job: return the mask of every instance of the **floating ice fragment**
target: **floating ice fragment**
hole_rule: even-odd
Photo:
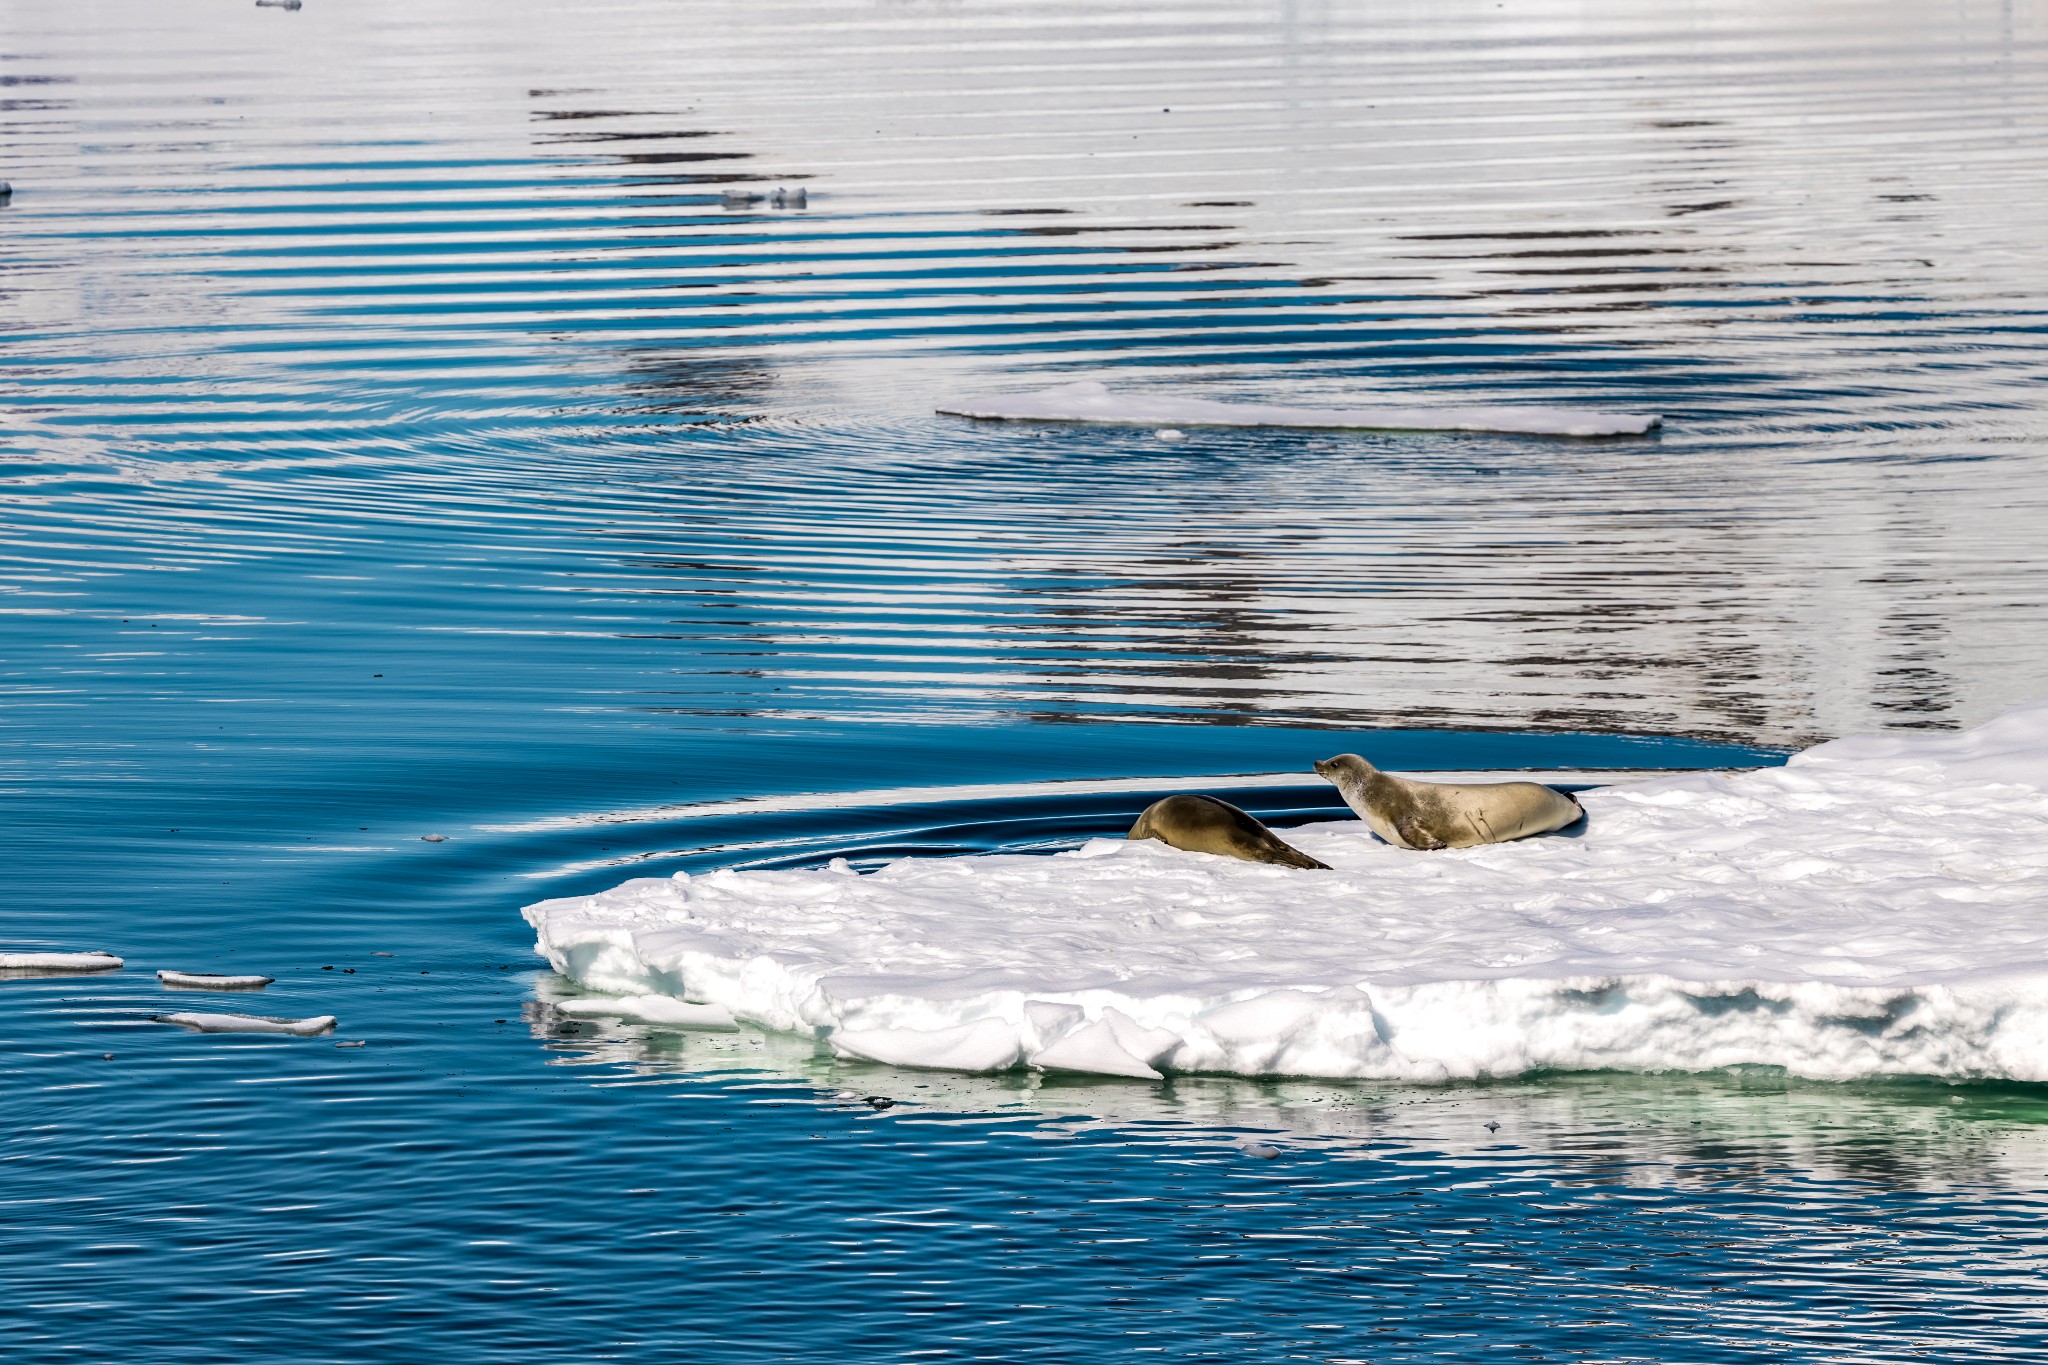
[[[446,842],[446,836],[436,833],[421,836],[421,841],[433,843]]]
[[[1168,427],[1159,429],[1154,432],[1155,439],[1166,442],[1176,442],[1186,439],[1185,433],[1177,429]]]
[[[15,969],[54,972],[100,972],[124,967],[124,958],[103,952],[0,952],[0,970]]]
[[[644,994],[625,997],[580,997],[554,1001],[557,1011],[575,1017],[611,1017],[699,1030],[736,1030],[739,1026],[732,1014],[721,1006],[685,1002],[666,996]]]
[[[325,1015],[302,1019],[222,1013],[179,1012],[152,1016],[155,1021],[180,1025],[201,1032],[238,1032],[313,1036],[330,1032],[337,1024],[336,1016]]]
[[[1174,428],[1194,426],[1490,432],[1579,437],[1640,435],[1662,424],[1656,415],[1615,413],[1569,408],[1486,406],[1314,408],[1224,402],[1195,398],[1115,393],[1099,381],[1080,381],[1032,393],[960,400],[936,409],[940,414],[986,420],[1085,422]]]
[[[237,975],[193,973],[161,969],[155,973],[160,982],[169,987],[212,990],[245,990],[258,989],[272,983],[274,978],[255,974]]]

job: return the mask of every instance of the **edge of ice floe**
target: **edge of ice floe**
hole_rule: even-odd
[[[1266,427],[1350,430],[1445,431],[1589,438],[1646,434],[1662,425],[1661,416],[1559,407],[1487,406],[1314,408],[1163,396],[1152,393],[1118,394],[1099,381],[1080,381],[1030,393],[960,399],[935,409],[941,415],[989,421],[1071,422],[1159,427]]]
[[[559,1013],[580,1018],[612,1018],[701,1031],[736,1031],[740,1026],[734,1015],[722,1006],[687,1002],[667,996],[644,994],[618,997],[594,996],[568,997],[551,1002]]]
[[[478,825],[480,831],[498,833],[539,833],[565,831],[600,824],[625,824],[757,814],[781,814],[902,804],[929,804],[1003,797],[1165,792],[1212,788],[1313,787],[1321,780],[1308,771],[1189,775],[1116,779],[1052,779],[1035,782],[960,784],[768,795],[549,817],[524,822]],[[1720,767],[1659,768],[1570,770],[1482,769],[1386,771],[1408,780],[1454,783],[1529,781],[1564,787],[1603,786],[1686,773],[1739,770]],[[544,872],[523,875],[544,878],[555,874]]]

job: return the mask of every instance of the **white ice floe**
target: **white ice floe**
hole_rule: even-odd
[[[151,1016],[158,1022],[176,1024],[202,1032],[238,1032],[314,1036],[327,1033],[337,1025],[336,1016],[326,1015],[300,1019],[221,1013],[178,1012]]]
[[[718,1005],[693,1004],[664,995],[641,994],[623,997],[573,997],[553,1002],[560,1013],[583,1017],[610,1017],[690,1029],[728,1030],[737,1028],[737,1022],[729,1011]]]
[[[1661,417],[1570,408],[1483,406],[1313,408],[1225,402],[1196,398],[1116,393],[1098,381],[1080,381],[1036,392],[959,400],[938,409],[939,414],[986,420],[1087,422],[1175,429],[1196,426],[1482,432],[1587,437],[1642,434],[1661,425]]]
[[[124,966],[124,958],[102,952],[33,952],[0,952],[0,970],[14,969],[59,972],[95,972],[116,969]]]
[[[244,990],[259,989],[272,983],[274,979],[268,976],[252,974],[236,975],[182,972],[160,968],[156,973],[158,980],[166,986],[179,988],[217,990]]]
[[[527,907],[543,955],[587,990],[692,997],[769,1028],[829,1038],[843,1053],[903,1065],[992,1070],[1024,1064],[1138,1077],[1169,1071],[1427,1079],[1513,1074],[1541,1068],[1701,1069],[1763,1063],[1816,1079],[1899,1073],[2048,1081],[2048,703],[1956,735],[1904,734],[1826,743],[1773,770],[1680,775],[1586,792],[1585,834],[1427,854],[1392,849],[1351,819],[1290,829],[1287,839],[1334,869],[1308,872],[1105,838],[1066,854],[903,859],[863,876],[848,869],[681,874]]]

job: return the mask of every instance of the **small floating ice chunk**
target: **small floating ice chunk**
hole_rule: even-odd
[[[722,1006],[684,1002],[671,997],[649,994],[615,998],[581,997],[554,1001],[557,1011],[575,1017],[611,1017],[699,1030],[735,1030],[739,1027],[733,1015]]]
[[[1316,408],[1224,402],[1197,398],[1115,393],[1098,381],[1081,381],[1032,393],[960,400],[937,409],[940,414],[986,420],[1054,421],[1138,425],[1169,429],[1198,426],[1487,432],[1582,437],[1640,435],[1661,425],[1660,416],[1557,407],[1479,406]]]
[[[314,1036],[330,1032],[337,1024],[336,1016],[324,1015],[301,1019],[223,1013],[178,1012],[151,1016],[155,1021],[175,1024],[201,1032],[236,1032]]]
[[[999,1019],[983,1019],[951,1027],[932,1030],[905,1028],[843,1030],[832,1035],[831,1044],[843,1056],[905,1067],[978,1072],[1004,1070],[1015,1065],[1021,1052],[1016,1029]]]
[[[1186,439],[1185,432],[1171,427],[1157,429],[1154,433],[1156,439],[1166,442],[1176,442]]]
[[[59,972],[96,972],[116,969],[125,966],[123,958],[103,952],[0,952],[0,969],[17,969]]]
[[[252,974],[236,975],[182,972],[173,970],[159,969],[155,975],[164,986],[187,989],[220,990],[246,990],[259,989],[272,983],[274,978],[268,976]]]
[[[436,833],[432,833],[427,835],[421,836],[421,841],[433,843],[446,842],[446,836]]]

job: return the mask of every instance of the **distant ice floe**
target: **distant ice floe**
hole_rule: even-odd
[[[1115,393],[1099,381],[1081,381],[1031,393],[961,400],[938,409],[939,414],[986,420],[1058,421],[1132,425],[1158,428],[1161,439],[1178,439],[1182,427],[1268,427],[1477,432],[1582,437],[1640,435],[1661,425],[1660,416],[1603,412],[1570,408],[1485,406],[1314,408],[1224,402],[1194,398]]]
[[[0,952],[0,970],[28,970],[50,972],[96,972],[117,969],[126,965],[121,957],[102,952],[32,952]]]
[[[1584,834],[1429,854],[1390,848],[1352,819],[1293,828],[1286,838],[1334,869],[1306,872],[1106,838],[1065,854],[901,859],[878,870],[732,871],[629,881],[607,892],[528,906],[541,954],[584,989],[705,1001],[769,1029],[826,1038],[844,1054],[901,1065],[988,1071],[1023,1066],[1140,1078],[1174,1072],[1434,1080],[1556,1069],[1704,1069],[1760,1063],[1819,1080],[1890,1074],[2048,1081],[2048,703],[1955,735],[1901,734],[1824,743],[1781,767],[1736,774],[1686,774],[1581,793],[1590,817]]]
[[[330,1032],[337,1024],[336,1016],[324,1015],[301,1019],[222,1013],[177,1012],[152,1016],[155,1021],[179,1025],[201,1032],[227,1032],[281,1034],[297,1036],[316,1036]]]

